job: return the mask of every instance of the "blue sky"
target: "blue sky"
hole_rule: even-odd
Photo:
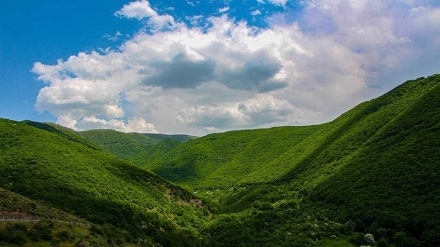
[[[122,131],[203,134],[234,129],[257,128],[281,125],[303,125],[320,123],[331,120],[360,102],[380,95],[403,81],[440,72],[440,10],[438,1],[402,1],[304,0],[250,0],[116,1],[95,0],[91,1],[0,1],[0,117],[18,120],[52,121],[77,130],[96,128],[110,128]]]

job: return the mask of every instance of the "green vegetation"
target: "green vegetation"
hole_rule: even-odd
[[[139,165],[143,165],[145,161],[151,157],[160,157],[165,153],[171,150],[179,144],[195,138],[196,137],[185,135],[175,135],[153,134],[147,133],[143,134],[139,133],[124,133],[113,130],[89,130],[87,131],[83,131],[79,133],[90,143],[93,143],[97,146],[122,158]]]
[[[151,158],[145,162],[148,169],[168,180],[196,189],[212,187],[230,187],[238,184],[261,183],[277,181],[290,181],[294,179],[307,183],[306,187],[312,188],[332,175],[359,150],[363,149],[364,143],[381,131],[383,127],[390,123],[400,114],[409,108],[416,101],[435,86],[436,76],[429,79],[410,81],[379,98],[359,105],[332,122],[317,126],[293,127],[279,127],[268,129],[237,131],[208,135],[188,142],[175,148],[159,159]]]
[[[440,98],[440,74],[407,82],[376,99],[360,104],[331,122],[319,125],[298,127],[279,127],[267,129],[235,131],[213,134],[198,138],[152,134],[122,133],[110,130],[93,130],[80,133],[51,124],[0,120],[0,187],[43,201],[69,214],[51,210],[48,214],[82,218],[95,224],[89,231],[115,246],[124,243],[152,245],[158,243],[164,246],[379,246],[440,246]],[[67,238],[70,233],[51,231],[54,237]]]
[[[36,201],[4,189],[0,188],[0,246],[13,246],[26,244],[28,246],[50,246],[56,244],[63,246],[70,246],[79,245],[82,243],[89,243],[98,246],[105,246],[110,241],[102,234],[91,231],[98,226],[92,227],[91,223],[75,216],[49,206],[42,202]]]
[[[76,132],[70,129],[56,124],[50,123],[42,123],[26,120],[21,122],[24,123],[24,124],[44,130],[58,135],[67,139],[87,146],[95,149],[99,149],[99,146],[94,144],[94,142],[91,142],[87,140]]]
[[[279,246],[295,243],[290,240],[283,241],[281,232],[289,226],[287,232],[294,233],[299,246],[322,244],[322,240],[332,235],[344,234],[344,222],[353,221],[359,234],[374,233],[382,244],[395,243],[401,246],[406,241],[408,246],[439,246],[440,233],[437,209],[440,205],[438,189],[440,179],[438,150],[440,139],[438,124],[440,120],[439,105],[440,75],[430,77],[406,82],[383,96],[357,106],[332,122],[317,126],[271,128],[262,130],[236,131],[205,136],[178,146],[159,160],[153,159],[146,162],[148,168],[164,178],[186,187],[217,206],[219,215],[205,228],[214,241],[222,239],[223,246],[234,246],[237,242],[225,242],[225,239],[246,239],[251,236],[246,242],[247,246],[262,244],[255,239],[264,239]],[[259,211],[259,220],[266,219],[267,228],[258,230],[253,222],[256,204]],[[316,229],[307,235],[307,225],[314,224],[330,226],[329,219],[340,223],[323,230]],[[299,214],[289,215],[284,207],[276,207],[287,203],[297,205],[302,209]],[[241,227],[231,219],[225,220],[221,215],[234,215]],[[214,231],[222,235],[216,240]],[[361,242],[352,240],[356,244]]]
[[[152,243],[156,242],[166,245],[180,246],[187,245],[198,245],[200,241],[198,230],[205,220],[210,211],[196,203],[196,198],[188,192],[167,182],[152,174],[114,156],[105,153],[60,135],[21,123],[2,119],[0,123],[0,186],[29,197],[47,202],[63,210],[100,225],[109,223],[122,230],[113,230],[121,233],[118,241],[137,242],[140,238]]]
[[[363,148],[333,178],[318,186],[312,194],[312,200],[317,202],[322,207],[328,207],[334,215],[341,219],[356,219],[360,223],[358,229],[367,228],[370,232],[397,243],[401,246],[430,246],[440,246],[440,214],[438,210],[440,203],[440,102],[440,85],[437,86],[422,96],[366,143]],[[435,79],[430,77],[427,81]]]
[[[319,128],[319,126],[309,126],[305,127],[281,127],[259,130],[234,131],[218,134],[213,134],[193,140],[188,141],[185,145],[180,145],[165,155],[157,158],[152,156],[146,163],[145,167],[168,180],[193,188],[206,188],[214,186],[226,188],[244,182],[249,182],[252,178],[252,182],[269,181],[278,176],[283,169],[283,167],[278,166],[270,172],[261,172],[261,169],[266,169],[275,162],[286,152],[302,142]]]
[[[16,222],[0,223],[0,246],[85,246],[89,245],[96,246],[108,246],[113,240],[108,239],[107,236],[101,234],[93,231],[93,227],[81,225],[69,224],[71,223],[44,221],[36,222]]]

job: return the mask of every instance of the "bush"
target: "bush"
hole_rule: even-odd
[[[25,244],[27,241],[26,235],[27,231],[27,226],[21,223],[16,223],[18,224],[7,224],[5,228],[0,231],[0,240],[3,242],[16,244],[21,245]]]
[[[62,241],[66,241],[70,239],[71,236],[70,235],[69,231],[65,230],[63,230],[57,233],[57,237]]]
[[[30,231],[29,233],[29,237],[34,241],[45,240],[43,241],[48,241],[52,240],[52,231],[53,223],[49,221],[41,221],[36,224],[33,227]]]
[[[358,233],[354,235],[349,238],[349,242],[355,245],[359,246],[363,244],[364,242],[364,236],[365,235],[361,234]]]
[[[364,241],[366,244],[373,245],[374,245],[375,239],[374,241],[374,236],[372,234],[368,233],[367,234],[366,233],[364,237]]]
[[[352,234],[354,232],[356,225],[353,221],[349,220],[345,223],[344,228],[344,233],[347,234]]]
[[[377,247],[388,247],[389,245],[388,241],[384,238],[381,238],[377,243]]]

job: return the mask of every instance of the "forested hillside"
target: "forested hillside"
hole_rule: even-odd
[[[436,155],[440,136],[438,126],[440,118],[438,92],[440,85],[440,75],[407,82],[381,97],[361,104],[330,123],[314,127],[319,128],[302,142],[307,145],[297,144],[267,165],[244,177],[249,179],[247,183],[243,179],[231,186],[216,186],[215,182],[208,179],[192,187],[199,194],[219,204],[219,216],[205,229],[211,236],[211,246],[221,240],[223,245],[234,246],[244,239],[248,246],[274,243],[278,246],[298,246],[321,245],[327,246],[372,245],[365,237],[372,233],[378,246],[438,246],[440,232],[437,227],[438,215],[432,211],[439,207],[438,195],[439,167],[440,160]],[[263,180],[255,174],[264,175],[263,171],[276,176],[266,175]],[[168,166],[166,175],[172,173],[172,168]],[[259,152],[249,156],[258,157]],[[254,130],[261,133],[268,130]],[[271,147],[265,147],[268,153]],[[418,166],[413,162],[418,159]],[[394,138],[387,139],[388,134]],[[286,139],[285,145],[290,145]],[[334,239],[327,239],[333,235]]]
[[[318,238],[319,232],[329,230],[292,229],[292,223],[298,227],[308,221],[297,218],[313,219],[319,226],[332,224],[325,219],[332,219],[341,223],[354,223],[356,231],[373,233],[384,244],[391,242],[403,246],[440,246],[438,223],[439,215],[435,209],[439,207],[440,157],[438,157],[440,144],[440,99],[440,75],[407,82],[378,98],[361,104],[329,123],[316,126],[275,128],[263,130],[237,131],[206,136],[176,147],[164,157],[147,162],[149,169],[167,179],[188,187],[218,204],[221,212],[236,216],[236,222],[218,217],[207,230],[213,236],[221,232],[221,236],[213,237],[217,241],[224,239],[237,239],[255,236],[247,240],[254,244],[262,244],[254,239],[263,239],[267,242],[290,243],[275,239],[285,239],[286,232],[299,234],[311,232],[307,239]],[[247,227],[233,228],[237,222],[247,223]],[[257,228],[258,222],[265,222],[267,227]],[[302,208],[292,215],[292,207]],[[306,244],[299,240],[298,247]],[[355,238],[352,242],[363,243]],[[230,241],[231,247],[238,242]]]
[[[77,132],[48,123],[18,122],[2,119],[0,123],[0,187],[51,205],[67,214],[97,225],[96,236],[102,236],[107,244],[120,245],[129,244],[175,246],[373,246],[440,246],[440,97],[440,74],[406,82],[380,97],[360,104],[331,122],[320,125],[233,131],[213,134],[202,137],[154,135],[100,130]]]
[[[59,245],[66,246],[75,244],[79,246],[89,244],[96,246],[106,245],[110,240],[102,233],[100,228],[87,221],[70,214],[61,211],[41,202],[30,199],[0,187],[0,245],[14,246],[27,244],[33,246],[42,246]]]
[[[139,165],[144,165],[144,162],[152,157],[159,157],[161,156],[175,147],[179,144],[195,138],[197,137],[186,135],[169,135],[145,133],[123,133],[113,130],[106,130],[93,130],[83,131],[79,133],[87,140],[87,142],[93,143],[105,150],[115,154],[120,157]]]
[[[279,181],[289,181],[300,178],[312,187],[324,180],[339,169],[359,151],[363,150],[365,143],[379,133],[385,131],[385,127],[410,108],[428,92],[438,85],[439,76],[434,76],[427,79],[409,81],[386,94],[376,99],[361,104],[329,123],[315,126],[295,127],[279,127],[268,129],[237,131],[208,135],[204,137],[189,141],[184,145],[178,146],[164,156],[151,158],[145,162],[145,166],[159,175],[171,181],[186,185],[192,188],[200,188],[220,186],[230,186],[240,184]]]
[[[371,231],[382,237],[393,239],[397,246],[440,246],[440,171],[440,86],[437,78],[437,86],[425,94],[399,115],[372,138],[365,143],[363,148],[336,174],[330,179],[319,185],[312,194],[311,199],[322,208],[328,208],[340,219],[346,219],[357,220],[359,229],[366,227]]]
[[[0,119],[0,186],[29,197],[47,202],[61,209],[81,217],[99,225],[111,224],[112,244],[141,241],[166,245],[180,246],[199,245],[200,241],[198,230],[207,218],[209,212],[192,194],[173,185],[152,174],[114,156],[100,151],[83,144],[79,135],[74,141],[49,129],[49,131],[29,126],[24,123]],[[74,131],[68,135],[75,135]]]

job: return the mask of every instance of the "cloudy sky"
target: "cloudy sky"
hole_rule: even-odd
[[[0,117],[18,120],[50,121],[78,130],[108,128],[129,132],[183,133],[197,135],[236,129],[260,128],[283,125],[308,125],[329,121],[361,102],[378,96],[407,80],[440,72],[440,1],[384,0],[159,0],[126,1],[120,0],[26,1],[0,1]]]

